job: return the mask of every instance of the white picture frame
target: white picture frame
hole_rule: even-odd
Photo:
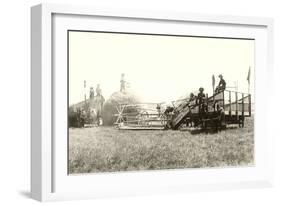
[[[273,73],[273,20],[268,18],[213,15],[193,14],[186,13],[141,11],[134,10],[105,8],[97,8],[78,6],[47,4],[41,4],[31,8],[31,96],[31,126],[31,197],[37,200],[44,201],[62,200],[146,194],[202,191],[260,187],[269,187],[273,185],[273,141],[274,135],[269,129],[267,108],[271,108],[273,103],[262,98],[262,94],[267,90],[273,87],[271,80]],[[143,27],[136,28],[141,30],[149,27],[148,22],[160,22],[161,24],[202,25],[202,30],[198,29],[195,35],[227,37],[248,37],[252,35],[257,39],[256,62],[256,93],[255,142],[255,167],[244,168],[208,169],[195,169],[143,172],[132,172],[108,174],[98,174],[68,177],[66,168],[59,166],[66,164],[65,154],[65,139],[61,140],[56,139],[58,131],[55,129],[60,125],[61,115],[56,108],[63,108],[63,104],[59,106],[58,93],[63,95],[65,87],[61,87],[57,81],[64,82],[65,69],[57,69],[58,65],[65,67],[65,61],[60,62],[59,57],[65,58],[65,49],[63,41],[54,41],[54,38],[63,38],[65,29],[71,29],[75,27],[86,30],[94,26],[91,22],[93,18],[106,18],[107,25],[115,30],[119,30],[113,22],[118,19],[124,22],[137,21],[142,23]],[[214,26],[212,33],[207,33],[207,27]],[[70,19],[61,21],[56,17]],[[128,30],[133,29],[128,26]],[[168,31],[170,27],[165,27]]]

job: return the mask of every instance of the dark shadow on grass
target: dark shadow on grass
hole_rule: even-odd
[[[193,130],[189,133],[194,134],[203,134],[201,133],[210,134],[215,134],[221,132],[215,129],[195,129],[197,130]]]
[[[225,127],[227,128],[222,128],[218,130],[213,128],[201,129],[203,128],[196,128],[190,129],[192,128],[181,129],[181,131],[188,131],[193,135],[206,133],[204,134],[216,134],[222,132],[220,131],[225,131],[230,130],[239,129],[239,127]]]

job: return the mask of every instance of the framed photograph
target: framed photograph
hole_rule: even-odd
[[[267,18],[209,15],[167,12],[158,12],[58,5],[50,4],[42,4],[31,8],[32,87],[32,108],[31,193],[33,198],[42,201],[106,197],[160,193],[218,190],[272,186],[273,171],[272,148],[273,135],[268,126],[268,112],[273,103],[264,99],[264,94],[272,88],[272,38],[273,21]]]

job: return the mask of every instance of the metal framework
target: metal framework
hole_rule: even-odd
[[[194,127],[207,128],[212,127],[218,129],[224,128],[227,124],[237,124],[241,127],[244,127],[244,123],[245,117],[251,117],[251,95],[235,91],[225,90],[212,95],[214,96],[204,98],[204,102],[199,104],[197,100],[190,101],[187,99],[183,99],[172,102],[173,107],[171,112],[167,112],[167,106],[166,109],[164,103],[152,103],[130,104],[121,104],[116,107],[118,113],[114,115],[117,117],[115,124],[120,129],[135,129],[139,130],[152,129],[165,129],[169,128],[174,129],[178,129],[183,125],[190,127]]]

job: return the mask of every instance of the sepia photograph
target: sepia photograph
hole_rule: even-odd
[[[68,30],[67,38],[68,96],[68,175],[95,173],[179,169],[208,168],[248,167],[255,166],[254,120],[255,116],[255,39],[165,34],[159,34],[72,30]]]

